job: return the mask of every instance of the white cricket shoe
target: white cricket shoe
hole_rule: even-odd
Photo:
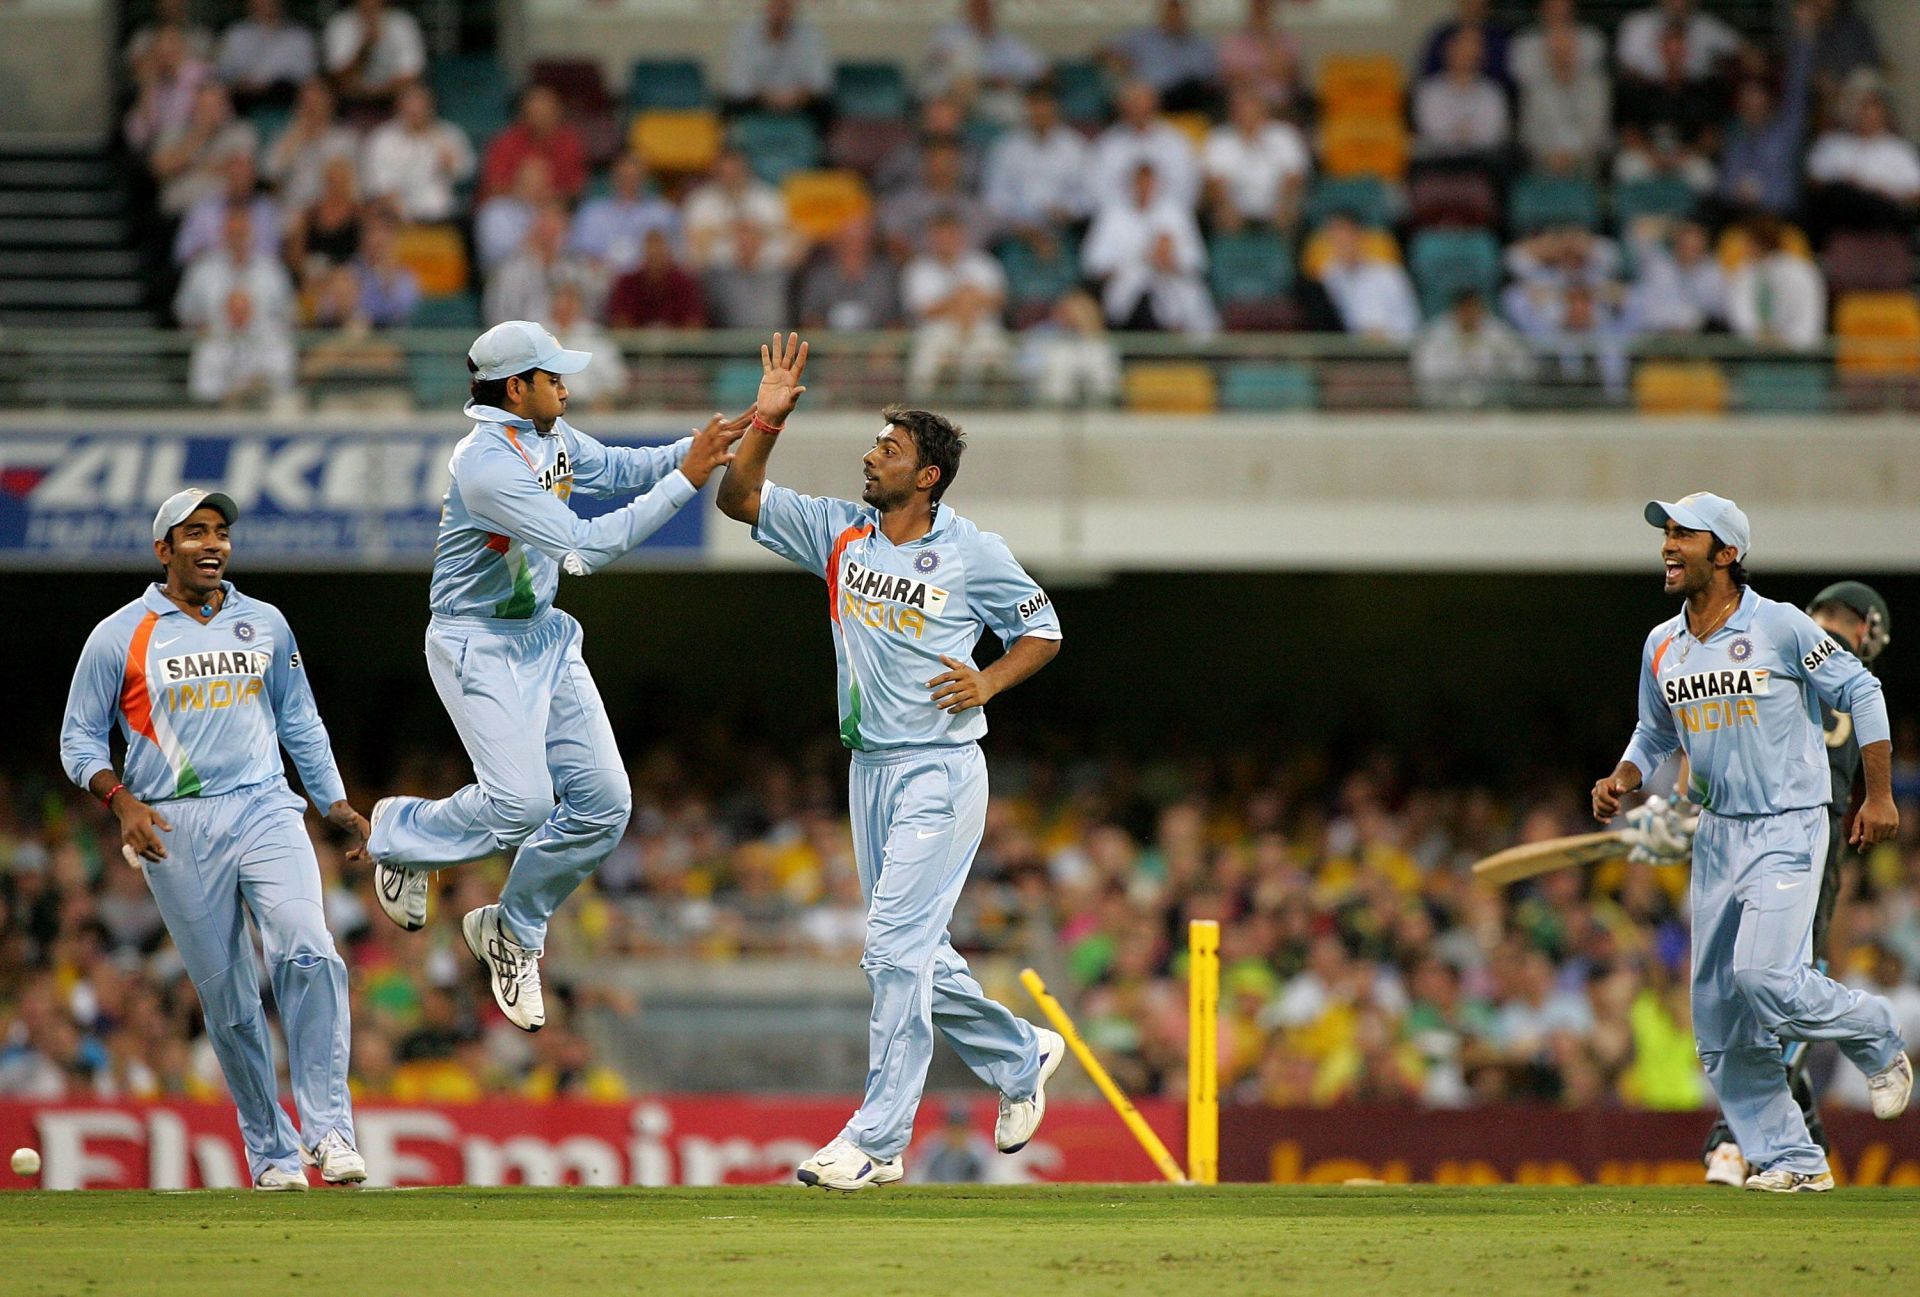
[[[291,1170],[269,1167],[261,1172],[252,1185],[255,1190],[271,1192],[304,1192],[310,1188],[303,1168]]]
[[[904,1173],[903,1157],[898,1155],[888,1160],[875,1159],[844,1138],[836,1137],[813,1155],[800,1163],[796,1170],[797,1180],[809,1186],[847,1192],[857,1191],[871,1184],[889,1184],[902,1180]]]
[[[1888,1068],[1868,1079],[1872,1111],[1879,1119],[1890,1120],[1899,1117],[1908,1107],[1914,1083],[1913,1067],[1908,1056],[1903,1050]]]
[[[1045,1085],[1060,1065],[1066,1051],[1066,1043],[1061,1035],[1045,1028],[1038,1028],[1040,1055],[1040,1067],[1034,1095],[1030,1099],[1014,1100],[1002,1094],[995,1129],[995,1145],[1001,1153],[1016,1153],[1027,1145],[1043,1119],[1046,1108]]]
[[[1751,1174],[1745,1181],[1745,1189],[1776,1193],[1821,1192],[1831,1191],[1836,1185],[1830,1173],[1824,1171],[1814,1176],[1777,1168]]]
[[[538,1031],[545,1023],[544,1003],[538,965],[542,952],[522,946],[506,935],[500,922],[498,905],[488,905],[468,912],[461,921],[464,940],[475,958],[488,968],[494,997],[502,1012],[514,1025],[528,1032]]]
[[[1745,1186],[1749,1173],[1749,1168],[1736,1143],[1723,1141],[1715,1147],[1709,1155],[1706,1166],[1705,1179],[1707,1183],[1739,1188]]]
[[[374,881],[377,900],[384,913],[405,931],[417,931],[424,927],[427,917],[431,872],[404,869],[381,860],[375,856]],[[369,840],[383,817],[400,798],[388,797],[375,802],[369,821]]]
[[[312,1150],[303,1150],[303,1156],[309,1165],[318,1166],[324,1182],[336,1184],[357,1184],[367,1179],[367,1169],[364,1159],[337,1128],[325,1135]]]

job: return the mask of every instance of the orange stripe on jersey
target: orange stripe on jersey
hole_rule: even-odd
[[[503,430],[507,438],[531,470],[534,468],[533,462],[520,442],[514,429],[503,425]]]
[[[1656,650],[1652,658],[1649,670],[1652,675],[1657,677],[1663,656],[1677,636],[1669,635]]]
[[[149,610],[133,632],[124,669],[121,709],[131,730],[158,744],[159,740],[152,721],[152,706],[145,665],[151,633],[160,615]]]
[[[844,530],[833,543],[824,574],[829,594],[830,618],[835,624],[839,622],[837,569],[840,556],[850,544],[871,534],[873,530],[872,524],[858,524]]]
[[[497,533],[488,533],[486,548],[502,555],[507,553],[511,542],[508,536]]]

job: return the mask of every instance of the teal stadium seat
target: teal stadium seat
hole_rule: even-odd
[[[1051,304],[1079,283],[1077,250],[1071,240],[1060,239],[1055,257],[1042,259],[1028,243],[1020,240],[1006,240],[994,248],[1007,279],[1009,304],[1014,308],[1039,303]]]
[[[1681,180],[1673,178],[1654,178],[1618,184],[1614,189],[1613,197],[1616,225],[1623,233],[1627,232],[1633,221],[1640,216],[1653,215],[1680,218],[1692,216],[1699,198],[1691,187]]]
[[[450,328],[469,329],[478,328],[481,323],[481,303],[477,293],[467,292],[447,296],[422,298],[409,322],[410,327],[423,328]]]
[[[1209,248],[1209,282],[1216,301],[1222,304],[1278,298],[1290,291],[1294,277],[1293,251],[1287,241],[1278,234],[1266,231],[1244,231],[1240,233],[1216,236]]]
[[[1234,362],[1225,366],[1222,373],[1219,402],[1222,409],[1240,411],[1293,410],[1316,408],[1317,386],[1314,371],[1309,364],[1298,362]]]
[[[844,117],[872,119],[898,119],[908,114],[910,103],[906,78],[897,65],[884,62],[842,62],[835,69],[834,107],[837,113]]]
[[[721,362],[713,371],[711,398],[716,408],[728,411],[743,410],[756,401],[762,370],[759,361],[735,359]]]
[[[1419,295],[1424,314],[1430,319],[1448,308],[1460,290],[1474,288],[1492,300],[1501,280],[1501,248],[1491,232],[1483,230],[1428,229],[1420,232],[1413,238],[1408,264]]]
[[[429,77],[440,115],[459,126],[468,134],[476,152],[483,153],[490,139],[506,126],[512,117],[512,88],[491,54],[456,54],[436,58],[431,65]]]
[[[1305,219],[1309,227],[1317,227],[1332,215],[1343,213],[1353,216],[1360,225],[1369,228],[1383,228],[1393,224],[1395,203],[1389,186],[1377,176],[1321,177],[1313,183],[1306,202]]]
[[[1110,114],[1110,99],[1102,72],[1097,62],[1090,60],[1062,60],[1053,66],[1053,80],[1063,120],[1078,125],[1102,124]]]
[[[418,409],[437,411],[460,408],[468,400],[470,376],[458,358],[440,354],[428,355],[415,354],[408,357],[409,387],[414,404]]]
[[[736,117],[729,130],[730,143],[745,155],[754,172],[768,183],[778,185],[790,173],[817,167],[821,152],[821,141],[811,121],[798,115],[754,113]]]
[[[1737,408],[1757,413],[1826,413],[1833,408],[1830,380],[1825,365],[1816,363],[1756,362],[1739,365],[1736,370]]]
[[[1535,175],[1522,177],[1514,183],[1508,200],[1508,222],[1517,235],[1531,234],[1550,227],[1571,225],[1591,230],[1599,227],[1601,215],[1599,191],[1593,183],[1583,178]]]
[[[707,96],[703,70],[697,61],[690,59],[642,59],[634,62],[630,72],[627,97],[628,106],[636,112],[657,109],[676,110],[700,109],[707,105]]]

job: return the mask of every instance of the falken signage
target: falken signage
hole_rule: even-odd
[[[114,430],[36,433],[13,429],[0,431],[0,566],[146,567],[151,564],[151,521],[160,502],[183,487],[198,486],[232,495],[243,515],[235,530],[236,549],[246,566],[421,569],[430,566],[440,511],[449,483],[448,460],[460,436],[409,429],[385,431],[315,430],[294,433],[235,430],[216,433]],[[643,558],[689,557],[703,545],[705,508],[690,504],[642,545]],[[608,512],[629,497],[601,500],[576,493],[568,503],[585,518]],[[625,433],[596,436],[608,445],[660,445],[672,437]]]

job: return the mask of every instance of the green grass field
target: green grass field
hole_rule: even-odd
[[[361,1297],[450,1293],[698,1294],[825,1292],[966,1294],[1159,1293],[1208,1297],[1260,1293],[1469,1293],[1720,1294],[1757,1288],[1828,1294],[1909,1290],[1920,1275],[1920,1190],[1855,1190],[1786,1197],[1701,1188],[1529,1189],[1076,1186],[968,1189],[903,1187],[844,1196],[784,1187],[692,1190],[503,1190],[315,1191],[304,1196],[197,1193],[0,1194],[0,1294],[196,1294],[339,1291]]]

